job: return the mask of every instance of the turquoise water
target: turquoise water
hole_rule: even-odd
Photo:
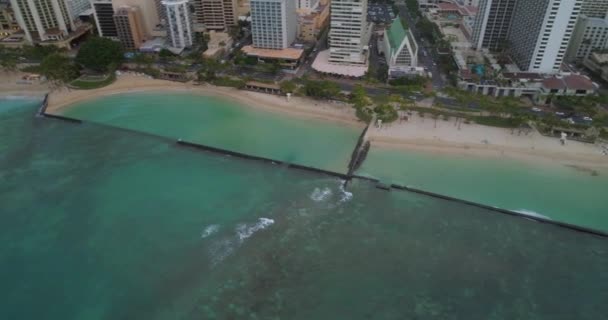
[[[212,97],[181,93],[133,93],[109,96],[77,104],[62,112],[67,116],[160,135],[208,145],[248,154],[340,172],[346,172],[349,160],[362,128],[320,121],[302,119],[241,106],[230,101]]]
[[[460,155],[446,155],[417,151],[406,151],[372,147],[358,174],[377,177],[383,180],[506,209],[518,211],[534,215],[542,215],[556,220],[601,230],[608,231],[608,202],[606,194],[608,190],[608,170],[597,170],[597,177],[588,172],[558,164],[536,164],[511,160],[492,159],[468,157]]]
[[[356,319],[605,319],[608,315],[608,247],[605,239],[455,203],[404,192],[379,190],[365,181],[356,181],[344,191],[339,180],[301,171],[195,151],[152,137],[91,124],[78,125],[51,119],[33,117],[37,104],[25,101],[0,101],[0,284],[0,319],[162,319]]]

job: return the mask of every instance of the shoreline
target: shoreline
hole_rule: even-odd
[[[299,97],[292,97],[288,103],[285,97],[226,87],[220,87],[206,84],[202,85],[195,85],[187,83],[179,83],[165,80],[149,79],[141,76],[127,75],[121,75],[114,83],[106,87],[90,90],[77,90],[64,88],[51,92],[49,96],[49,105],[46,113],[59,114],[64,110],[78,103],[107,96],[120,94],[154,92],[179,92],[223,99],[236,103],[245,107],[274,112],[281,112],[288,115],[304,119],[312,119],[364,128],[364,124],[357,119],[351,107],[347,105],[338,107],[330,103]]]
[[[380,137],[371,137],[369,140],[372,146],[372,150],[376,148],[387,150],[404,151],[410,151],[430,154],[434,154],[440,156],[454,156],[479,159],[516,161],[536,165],[546,164],[573,167],[580,167],[583,169],[597,169],[604,170],[608,169],[608,160],[605,156],[599,155],[583,155],[556,153],[544,150],[528,149],[496,145],[468,144],[448,143],[429,140],[418,139],[414,140],[406,140],[398,138]]]

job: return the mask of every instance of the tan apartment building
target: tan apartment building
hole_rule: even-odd
[[[144,32],[146,38],[159,37],[166,36],[166,34],[160,26],[161,22],[161,17],[166,20],[166,12],[160,2],[149,0],[112,0],[115,9],[126,6],[135,7],[139,8],[139,13]],[[160,8],[161,12],[158,11]]]
[[[237,0],[191,0],[191,4],[193,5],[195,11],[193,17],[194,23],[202,25],[208,30],[225,30],[229,27],[237,24],[237,18],[236,10]]]
[[[329,5],[325,4],[320,4],[322,5],[317,5],[315,9],[311,10],[298,10],[298,39],[304,41],[314,42],[317,38],[322,29],[328,25],[329,21]]]
[[[140,11],[141,10],[137,7],[124,6],[117,9],[114,15],[114,19],[118,35],[118,38],[126,51],[135,51],[142,45],[145,40],[145,34],[142,22]]]

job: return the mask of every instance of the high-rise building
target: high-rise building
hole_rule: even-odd
[[[478,11],[473,24],[472,41],[472,45],[476,50],[484,49],[488,49],[492,51],[496,51],[508,47],[507,40],[514,8],[517,0],[480,0]]]
[[[98,34],[103,37],[107,37],[117,39],[118,34],[114,20],[114,8],[112,0],[90,0],[93,8],[95,20],[97,28]]]
[[[204,25],[207,30],[224,30],[231,26],[237,25],[236,0],[190,0],[194,8],[194,22],[200,24]]]
[[[583,2],[580,13],[585,15],[588,17],[603,18],[607,16],[608,12],[608,0],[583,0]]]
[[[461,5],[470,6],[479,6],[481,2],[485,1],[483,0],[457,0]]]
[[[330,47],[329,62],[341,64],[356,64],[361,65],[367,63],[368,44],[371,34],[371,27],[367,20],[367,0],[331,0],[330,21],[329,44]]]
[[[91,9],[91,4],[89,0],[66,0],[68,7],[68,9],[73,19],[74,19],[78,18],[80,14],[84,13],[87,10]]]
[[[11,5],[20,28],[24,30],[26,40],[31,43],[35,41],[60,40],[64,39],[71,31],[75,30],[74,22],[65,1],[63,0],[11,0]]]
[[[508,38],[511,57],[522,71],[546,73],[554,73],[559,71],[562,63],[581,8],[582,0],[537,0],[533,1],[517,1],[514,11]]]
[[[275,49],[284,49],[288,47],[295,41],[297,30],[297,18],[295,4],[295,0],[251,0],[250,4],[251,8],[251,25],[253,44],[254,48]]]
[[[192,20],[188,0],[163,0],[162,3],[165,8],[167,16],[166,21],[167,34],[170,46],[177,49],[183,49],[187,47],[191,47],[193,43],[193,35]]]
[[[592,52],[607,48],[608,42],[608,19],[602,18],[588,17],[582,14],[579,18],[567,51],[567,61],[575,61],[580,62],[589,57]]]
[[[117,30],[119,40],[126,51],[133,51],[138,49],[145,40],[145,35],[139,8],[135,7],[124,6],[117,9],[114,15],[114,19]]]
[[[156,36],[165,36],[159,33],[159,28],[160,20],[158,14],[158,8],[155,1],[147,0],[111,0],[115,8],[126,6],[133,7],[137,7],[138,13],[137,15],[139,16],[144,29],[145,37],[150,38]]]

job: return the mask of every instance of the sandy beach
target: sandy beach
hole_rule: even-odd
[[[32,83],[33,84],[17,83],[27,73],[17,72],[12,72],[0,71],[0,97],[15,96],[42,97],[49,92],[49,88],[46,84]]]
[[[561,145],[559,139],[543,136],[539,133],[534,131],[527,134],[507,129],[486,126],[475,124],[460,124],[460,130],[453,119],[447,121],[424,118],[414,115],[409,121],[397,122],[377,128],[372,125],[367,135],[373,146],[379,147],[421,151],[442,154],[457,154],[465,156],[496,158],[506,158],[529,161],[546,161],[570,165],[578,165],[596,167],[608,167],[608,156],[604,156],[600,147],[596,145],[574,141],[567,141],[565,145]]]
[[[461,124],[459,129],[454,119],[447,121],[422,118],[415,115],[408,121],[391,123],[380,128],[370,127],[367,137],[375,147],[416,150],[441,154],[457,154],[467,156],[495,158],[509,158],[530,161],[546,161],[590,167],[608,167],[608,157],[603,155],[599,146],[569,140],[563,147],[558,139],[543,136],[536,132],[526,134],[511,130],[474,124]],[[92,90],[75,90],[64,88],[52,91],[49,97],[49,106],[46,112],[55,113],[76,103],[108,95],[133,92],[160,91],[185,92],[229,99],[243,105],[270,111],[281,112],[305,119],[314,119],[363,127],[363,123],[357,120],[352,108],[345,104],[335,104],[299,97],[292,97],[289,102],[285,97],[210,85],[198,85],[153,79],[133,74],[123,74],[112,84],[103,88]],[[5,75],[0,83],[0,95],[41,95],[49,90],[43,85],[22,85],[14,83],[22,74]]]
[[[225,87],[219,87],[211,85],[198,85],[153,79],[143,76],[128,74],[122,74],[112,85],[94,90],[76,90],[64,88],[52,92],[49,97],[48,113],[56,113],[60,110],[76,103],[104,96],[124,93],[160,91],[184,92],[228,99],[246,106],[272,111],[284,112],[297,117],[343,123],[363,127],[363,123],[357,120],[353,109],[348,104],[339,105],[297,97],[292,97],[289,102],[285,97]]]

